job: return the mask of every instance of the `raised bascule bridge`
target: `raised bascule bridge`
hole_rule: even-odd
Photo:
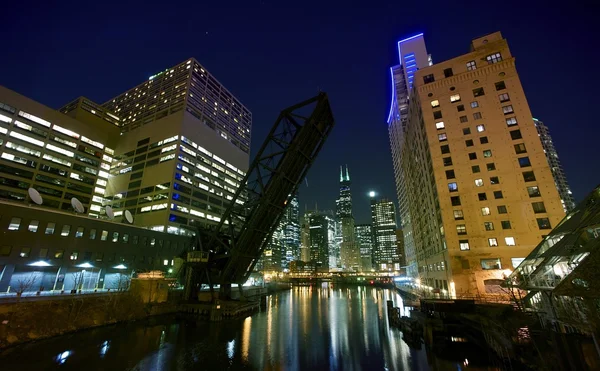
[[[317,96],[284,109],[280,114],[253,161],[245,177],[217,226],[209,230],[200,230],[196,236],[192,251],[188,251],[185,257],[185,301],[195,301],[202,285],[208,285],[212,294],[214,284],[220,284],[219,298],[225,299],[230,297],[232,284],[237,284],[240,290],[249,277],[283,214],[286,206],[293,196],[319,153],[334,125],[334,119],[327,95],[322,91]]]

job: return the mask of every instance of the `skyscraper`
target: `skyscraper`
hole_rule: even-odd
[[[96,197],[100,203],[112,206],[116,214],[121,215],[126,209],[135,215],[135,223],[161,231],[179,234],[191,234],[196,228],[214,225],[220,218],[248,169],[251,121],[251,113],[207,71],[194,59],[190,59],[153,76],[148,80],[101,105],[97,105],[85,98],[80,98],[61,108],[61,112],[76,118],[89,117],[111,121],[121,133],[114,147],[114,159],[110,166],[110,177],[106,185],[96,185]]]
[[[556,185],[559,194],[565,211],[567,213],[576,207],[575,202],[568,184],[565,173],[559,159],[558,155],[551,137],[548,128],[543,122],[533,118],[533,121],[536,127],[539,136]]]
[[[373,267],[372,261],[373,259],[373,233],[371,224],[359,224],[355,226],[355,237],[356,241],[360,248],[361,268],[363,272],[369,272]]]
[[[297,196],[293,197],[288,205],[272,236],[268,245],[254,269],[258,271],[281,271],[285,269],[289,269],[290,262],[299,259],[300,251],[300,233],[299,210],[299,205]]]
[[[340,192],[339,197],[336,201],[336,219],[341,225],[341,230],[338,229],[338,233],[341,233],[340,258],[341,268],[345,270],[354,271],[360,270],[360,252],[359,247],[355,240],[354,231],[354,218],[352,212],[352,202],[350,186],[351,185],[348,167],[346,166],[345,171],[340,166]]]
[[[409,95],[414,83],[414,76],[417,70],[431,65],[431,57],[427,52],[424,40],[423,33],[403,39],[398,42],[399,65],[390,68],[392,91],[390,109],[387,120],[395,178],[397,195],[399,203],[399,214],[405,242],[405,254],[409,269],[416,277],[417,271],[415,247],[412,236],[412,221],[409,209],[409,202],[405,182],[405,174],[401,164],[401,154],[405,138],[405,133],[408,120]]]
[[[282,264],[284,268],[289,268],[290,261],[299,260],[300,258],[300,230],[299,207],[298,196],[296,195],[291,200],[282,219],[283,219],[283,226],[284,252],[285,250],[284,260]]]
[[[373,265],[374,269],[382,271],[398,271],[400,268],[400,258],[397,250],[396,233],[397,228],[395,207],[392,201],[385,199],[379,199],[371,198],[372,231],[373,237]]]
[[[309,227],[310,251],[310,261],[318,272],[329,272],[329,246],[333,243],[334,235],[334,219],[323,213],[314,211],[307,215]]]
[[[564,212],[527,103],[507,41],[497,32],[472,40],[470,53],[416,71],[409,100],[408,117],[402,135],[404,139],[400,152],[404,201],[410,222],[409,229],[403,224],[407,258],[416,259],[418,273],[413,268],[410,273],[421,278],[421,283],[456,296],[496,292],[502,279],[519,259],[525,257],[548,231],[560,221]],[[409,245],[413,247],[415,255],[409,257]]]

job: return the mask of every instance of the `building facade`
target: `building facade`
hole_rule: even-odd
[[[404,172],[401,161],[401,156],[405,140],[405,134],[408,121],[409,94],[414,84],[414,76],[417,70],[432,65],[431,56],[427,53],[423,33],[400,40],[397,45],[399,57],[399,64],[390,68],[392,90],[390,108],[387,120],[398,202],[401,227],[404,233],[405,253],[409,271],[415,276],[417,275],[417,268],[415,246],[412,233],[412,222],[407,190],[407,184],[410,180]]]
[[[470,52],[450,60],[420,69],[414,75],[413,89],[409,98],[408,119],[404,133],[404,145],[401,150],[401,163],[411,223],[410,240],[405,238],[405,245],[413,244],[421,283],[455,296],[494,293],[498,291],[498,282],[513,269],[513,262],[526,256],[549,230],[565,215],[542,147],[506,40],[497,32],[472,40]]]
[[[340,265],[342,270],[351,271],[360,271],[360,249],[355,239],[354,220],[352,210],[351,183],[348,168],[346,164],[345,170],[340,166],[340,191],[338,199],[336,201],[336,218],[339,225],[337,233],[341,235],[340,252]]]
[[[118,132],[117,141],[114,145],[114,158],[110,166],[110,178],[102,193],[98,194],[104,204],[112,206],[116,215],[122,215],[127,209],[134,215],[136,224],[160,231],[190,235],[199,227],[206,227],[218,223],[248,169],[251,122],[251,113],[193,58],[149,78],[150,79],[100,106],[92,103],[87,108],[80,102],[89,100],[81,98],[62,107],[60,111],[74,118],[97,117],[101,109],[107,112],[100,115],[113,119]]]
[[[373,269],[380,271],[386,271],[388,272],[400,270],[400,258],[397,250],[396,233],[397,227],[395,206],[392,201],[385,199],[376,200],[375,198],[371,198],[371,206],[373,242]]]
[[[567,213],[575,208],[575,202],[572,193],[568,184],[564,170],[561,164],[556,150],[547,126],[543,122],[533,118],[534,123],[540,139],[555,182],[556,187],[561,198],[565,212]]]
[[[373,233],[371,224],[356,224],[355,227],[355,237],[360,249],[361,267],[362,272],[370,272],[373,268]]]
[[[306,217],[309,227],[310,253],[310,262],[317,272],[329,272],[329,253],[330,245],[334,243],[335,229],[334,224],[335,222],[333,218],[321,212],[311,212]]]

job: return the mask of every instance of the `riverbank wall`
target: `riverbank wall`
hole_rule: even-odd
[[[130,291],[109,293],[100,295],[82,295],[62,296],[58,298],[40,298],[0,303],[0,349],[24,343],[97,327],[124,322],[142,320],[150,317],[168,314],[183,314],[195,316],[199,320],[221,320],[249,314],[259,309],[266,295],[289,289],[289,285],[270,285],[266,288],[246,290],[250,297],[240,300],[222,301],[218,304],[212,303],[182,303],[180,292],[169,292],[167,300],[161,303],[149,303],[144,301],[142,296]]]
[[[140,298],[127,292],[96,296],[81,295],[63,298],[59,300],[42,300],[7,303],[0,305],[0,349],[13,345],[35,340],[52,337],[80,330],[121,322],[138,320],[151,316],[176,312],[178,306],[174,303],[144,304]]]

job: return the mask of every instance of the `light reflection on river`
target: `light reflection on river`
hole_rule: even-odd
[[[386,300],[393,300],[395,306],[402,307],[402,298],[391,290],[368,287],[332,287],[324,283],[321,287],[300,287],[268,297],[266,308],[261,312],[240,320],[198,324],[167,320],[152,324],[140,323],[101,328],[59,338],[43,341],[12,349],[0,355],[1,370],[46,370],[55,368],[69,370],[310,370],[479,370],[458,362],[444,361],[427,354],[424,347],[419,350],[409,348],[398,330],[389,328],[386,313]]]

